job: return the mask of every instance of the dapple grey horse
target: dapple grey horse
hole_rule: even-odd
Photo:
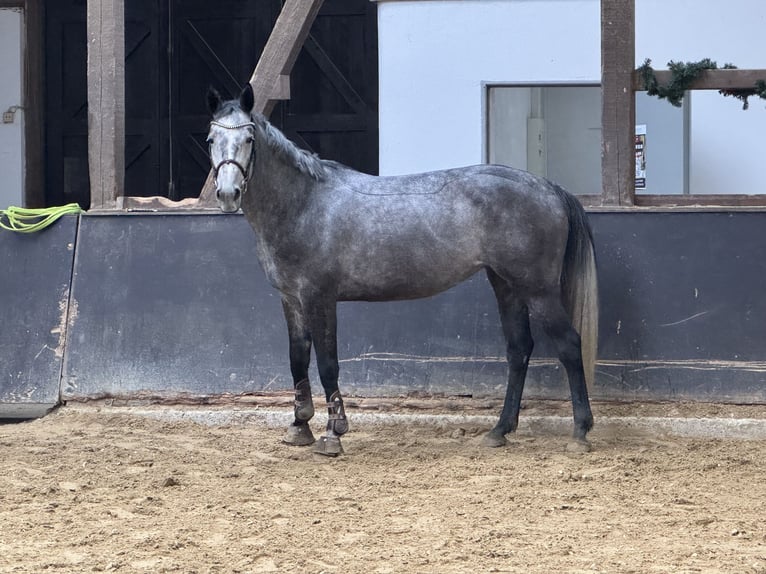
[[[289,336],[289,357],[295,392],[294,420],[283,441],[300,446],[316,442],[308,424],[315,412],[308,377],[312,344],[329,414],[326,430],[315,450],[330,456],[342,452],[340,438],[349,428],[338,384],[339,372],[336,333],[336,302],[341,301],[387,301],[429,297],[451,287],[484,269],[496,296],[507,348],[508,378],[504,405],[497,423],[482,439],[487,446],[504,446],[507,434],[517,428],[523,386],[533,345],[529,320],[538,322],[554,344],[569,381],[574,419],[573,445],[589,449],[586,435],[593,423],[585,378],[592,380],[595,362],[598,311],[595,260],[591,231],[583,208],[571,194],[547,180],[508,166],[484,165],[395,177],[373,177],[301,150],[259,114],[253,114],[254,96],[249,83],[237,99],[226,101],[212,88],[207,95],[211,118],[208,140],[219,206],[225,213],[241,209],[257,235],[257,255],[268,279],[280,293]]]

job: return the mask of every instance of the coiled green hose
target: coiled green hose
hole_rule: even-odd
[[[62,216],[69,214],[78,214],[83,211],[77,203],[71,203],[66,205],[39,209],[32,209],[10,206],[4,210],[0,210],[0,228],[15,232],[26,233],[31,233],[39,231],[49,226]]]

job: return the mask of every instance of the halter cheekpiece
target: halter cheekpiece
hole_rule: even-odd
[[[255,151],[255,145],[251,142],[251,153],[246,168],[241,165],[237,160],[228,158],[224,159],[217,164],[213,166],[214,177],[216,178],[216,188],[217,186],[217,179],[219,170],[223,165],[230,164],[236,166],[241,173],[244,179],[243,189],[242,194],[246,192],[248,183],[250,178],[250,171],[254,159]],[[227,124],[214,120],[209,123],[226,129],[240,129],[249,127],[256,128],[255,124],[252,122],[246,122],[238,124]]]

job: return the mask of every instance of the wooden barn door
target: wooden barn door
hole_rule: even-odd
[[[209,117],[206,104],[206,94],[209,86],[213,86],[226,98],[235,98],[249,79],[281,9],[280,0],[216,0],[171,0],[169,17],[171,30],[170,116],[172,120],[171,153],[171,187],[167,196],[174,200],[198,196],[210,169],[210,162],[205,142]]]
[[[45,12],[46,62],[46,103],[45,124],[46,156],[46,184],[45,201],[47,205],[59,205],[71,202],[79,202],[86,208],[90,202],[87,139],[87,90],[86,69],[87,57],[86,26],[86,0],[54,0],[47,3]]]
[[[166,51],[167,33],[163,23],[164,10],[157,0],[125,0],[125,88],[126,92],[125,107],[125,194],[138,196],[163,195],[168,181],[168,166],[167,83],[165,79],[168,72],[167,60],[161,56]]]
[[[317,153],[324,158],[333,159],[361,171],[378,175],[378,94],[377,5],[367,0],[325,0],[291,74],[291,99],[278,105],[272,116],[272,122],[280,125],[288,137],[303,147]]]
[[[46,183],[45,203],[49,205],[77,202],[86,209],[90,203],[87,139],[87,67],[86,0],[50,0],[46,6]],[[167,99],[166,77],[168,68],[162,54],[167,52],[166,31],[162,25],[162,7],[154,0],[129,0],[125,2],[126,112],[125,190],[132,195],[163,195],[163,186],[167,188]]]
[[[126,0],[126,88],[126,154],[125,194],[133,196],[165,196],[175,200],[198,196],[210,168],[205,141],[207,127],[206,90],[211,84],[227,97],[235,97],[250,77],[281,8],[281,0]],[[291,76],[291,100],[277,107],[270,119],[302,147],[366,172],[377,173],[377,36],[376,5],[366,0],[326,0]],[[46,205],[56,205],[76,201],[87,209],[90,199],[87,156],[86,0],[48,0],[46,7],[46,145]]]
[[[269,119],[297,144],[326,158],[336,160],[368,173],[378,174],[377,91],[377,6],[367,0],[325,0],[291,74],[291,99],[275,108]],[[176,187],[170,198],[197,197],[210,168],[205,141],[208,118],[204,96],[209,85],[216,87],[225,97],[236,97],[251,75],[257,61],[252,54],[260,54],[282,6],[279,0],[252,2],[237,0],[220,1],[211,6],[210,0],[174,0],[171,18],[173,23],[172,100],[174,123],[173,179]]]

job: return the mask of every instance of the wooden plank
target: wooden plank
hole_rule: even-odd
[[[633,205],[635,169],[635,101],[633,87],[633,74],[635,66],[635,0],[601,0],[601,24],[602,118],[602,192],[604,205]]]
[[[762,194],[708,194],[686,195],[672,195],[643,194],[635,196],[635,205],[651,207],[688,206],[713,207],[713,206],[726,207],[762,207],[766,205],[766,195]]]
[[[23,203],[25,207],[36,208],[45,206],[45,134],[43,118],[44,100],[44,29],[42,0],[0,0],[0,8],[14,8],[23,9],[24,28],[23,33],[23,97],[22,102],[24,114],[24,178]]]
[[[124,65],[125,61],[125,39],[124,0],[87,0],[87,15],[88,60],[87,67],[88,89],[88,150],[91,196],[91,208],[114,207],[117,198],[122,196],[124,191],[125,107]]]
[[[289,96],[289,75],[319,10],[324,0],[286,0],[266,45],[250,80],[254,92],[255,100],[254,110],[269,117],[277,101]],[[214,204],[214,181],[211,170],[200,194],[199,201],[202,206]]]
[[[766,69],[721,69],[702,71],[699,77],[690,85],[690,89],[699,90],[744,89],[753,88],[758,80],[766,81]],[[655,70],[655,75],[660,85],[666,85],[670,83],[673,74],[668,70]],[[642,77],[638,71],[633,71],[633,90],[638,91],[644,91],[645,89]]]

